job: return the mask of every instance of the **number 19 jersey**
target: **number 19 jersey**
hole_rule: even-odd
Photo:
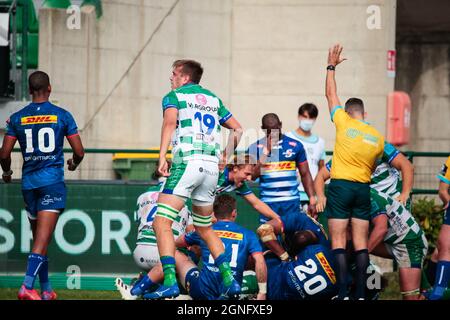
[[[232,117],[231,113],[227,110],[218,97],[208,90],[203,88],[199,84],[190,83],[172,91],[164,97],[162,102],[163,112],[169,108],[177,108],[178,112],[178,120],[176,132],[172,142],[174,157],[180,160],[198,159],[218,162],[221,150],[221,125]]]
[[[63,151],[64,137],[70,137],[78,134],[77,126],[71,114],[67,111],[48,102],[42,103],[32,103],[12,115],[7,122],[7,129],[6,136],[14,137],[18,140],[24,160],[22,171],[22,190],[29,190],[55,184],[64,181],[64,158]]]

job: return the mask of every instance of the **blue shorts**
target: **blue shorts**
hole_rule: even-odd
[[[449,206],[446,210],[444,214],[444,217],[443,224],[448,225],[450,225],[450,204]]]
[[[301,211],[300,208],[300,199],[294,199],[296,200],[284,201],[276,202],[272,202],[266,203],[270,208],[280,216],[283,216],[292,213],[298,213]],[[260,215],[260,224],[263,224],[269,220],[268,218],[262,215]]]
[[[208,277],[205,273],[194,267],[190,270],[188,272],[185,277],[186,289],[193,300],[218,300],[222,291],[223,284],[221,278],[219,279]]]
[[[66,203],[66,195],[67,195],[65,183],[63,181],[58,183],[34,189],[26,190],[22,190],[22,192],[25,203],[28,216],[31,220],[37,220],[37,213],[41,211],[51,211],[61,213],[64,211]]]

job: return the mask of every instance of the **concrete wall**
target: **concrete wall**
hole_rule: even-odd
[[[386,94],[393,89],[393,80],[386,75],[386,50],[394,48],[395,34],[395,1],[267,0],[182,0],[177,3],[172,13],[165,17],[174,1],[123,1],[119,2],[104,0],[104,17],[96,21],[93,12],[83,12],[82,30],[69,30],[65,27],[66,13],[58,10],[41,9],[40,68],[51,73],[54,89],[53,98],[75,113],[87,147],[143,148],[158,146],[161,117],[160,99],[170,88],[169,80],[171,63],[177,58],[188,57],[200,60],[206,69],[202,84],[217,93],[246,128],[259,128],[261,116],[268,112],[278,112],[286,130],[297,126],[296,111],[303,102],[311,101],[319,104],[321,113],[316,131],[326,139],[328,150],[333,147],[334,130],[327,114],[324,92],[324,83],[327,49],[332,43],[341,42],[345,47],[345,55],[349,60],[340,67],[337,74],[339,91],[343,101],[351,96],[360,96],[366,101],[370,121],[384,133]],[[369,30],[366,25],[369,15],[366,11],[369,5],[379,5],[381,9],[381,30]],[[130,68],[132,61],[143,48],[142,53]],[[153,35],[150,43],[144,48],[145,43]]]

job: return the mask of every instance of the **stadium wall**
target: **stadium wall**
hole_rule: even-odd
[[[242,144],[249,143],[256,138],[262,115],[269,112],[278,113],[286,130],[296,129],[297,125],[296,111],[303,102],[315,102],[319,107],[320,113],[315,132],[325,138],[327,150],[332,149],[334,141],[334,128],[329,118],[324,95],[324,86],[327,51],[332,44],[338,42],[343,43],[348,61],[338,68],[338,89],[343,101],[352,96],[362,97],[366,103],[370,120],[381,132],[385,133],[386,95],[393,90],[394,79],[387,76],[387,50],[395,49],[395,1],[387,0],[242,0],[118,1],[103,0],[103,18],[97,20],[92,7],[82,8],[80,29],[69,30],[65,25],[69,16],[63,9],[40,9],[40,69],[50,73],[53,83],[53,99],[74,113],[86,145],[92,148],[147,148],[158,146],[162,113],[160,104],[162,96],[170,90],[169,78],[172,62],[176,59],[189,57],[201,61],[205,68],[203,85],[216,92],[249,132]]]

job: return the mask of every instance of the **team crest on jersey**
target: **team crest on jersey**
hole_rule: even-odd
[[[21,120],[21,125],[44,124],[51,123],[57,123],[58,119],[58,116],[54,115],[41,115],[39,116],[34,116],[22,117]]]
[[[238,233],[227,231],[218,230],[214,230],[218,237],[223,238],[234,240],[241,240],[243,239],[243,235],[242,233]]]
[[[293,147],[296,147],[297,145],[297,143],[293,141],[289,141],[289,143],[288,144]]]
[[[289,149],[287,150],[284,152],[283,151],[283,155],[287,158],[289,158],[293,156],[294,155],[296,154],[293,152],[293,149]]]
[[[331,267],[328,261],[322,252],[320,252],[316,254],[316,256],[320,263],[323,269],[332,283],[335,284],[336,282],[336,276],[334,271]]]
[[[264,165],[264,172],[283,171],[290,170],[294,170],[295,168],[295,162],[293,161],[284,161],[282,162],[274,162],[267,164]]]

